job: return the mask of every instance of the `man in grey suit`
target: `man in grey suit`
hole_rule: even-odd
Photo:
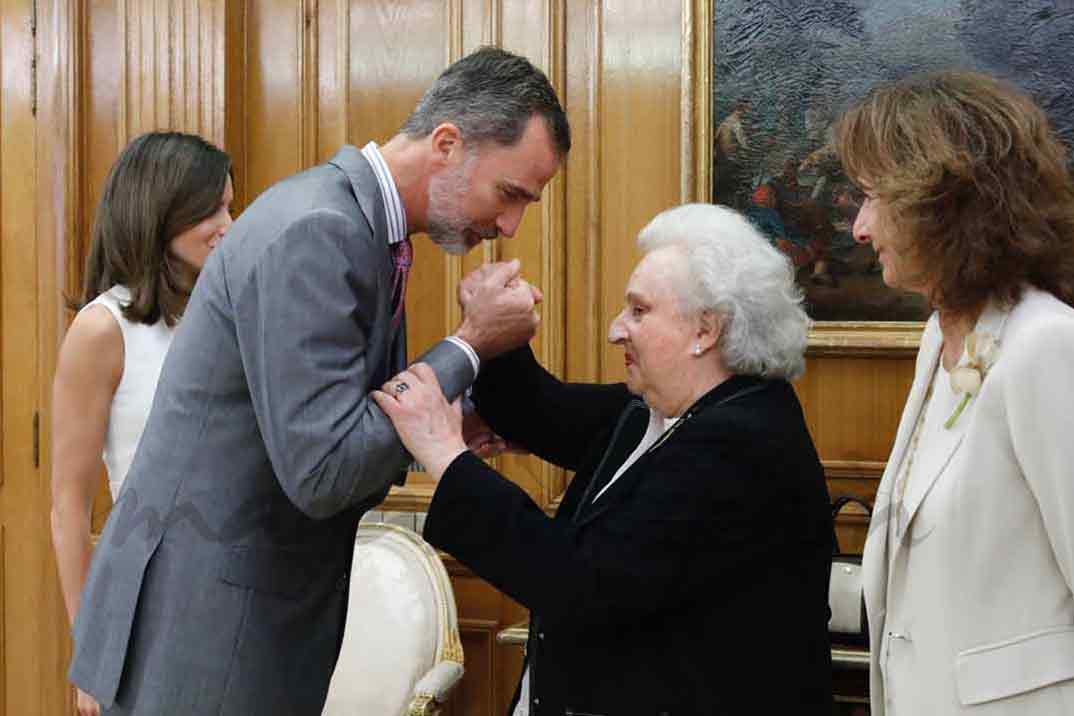
[[[536,200],[570,148],[568,121],[546,76],[521,57],[487,47],[451,65],[428,91],[398,135],[382,146],[344,147],[330,162],[283,181],[261,195],[235,223],[226,241],[210,255],[165,362],[152,410],[131,470],[97,547],[77,615],[71,680],[99,701],[106,714],[319,715],[341,641],[354,536],[361,514],[384,498],[392,482],[403,478],[410,458],[370,394],[405,365],[405,324],[401,316],[411,233],[425,232],[448,252],[461,253],[489,238],[514,235],[528,203]],[[518,263],[485,266],[466,286],[478,293],[457,332],[435,345],[419,359],[433,368],[448,400],[457,398],[476,377],[479,362],[530,339],[536,329],[536,291],[518,277]]]

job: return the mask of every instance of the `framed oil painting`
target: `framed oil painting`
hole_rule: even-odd
[[[916,73],[947,69],[972,69],[1005,78],[1026,90],[1047,110],[1057,131],[1069,147],[1074,147],[1074,1],[1062,0],[713,0],[713,61],[711,67],[712,199],[743,211],[795,265],[811,317],[818,322],[811,344],[813,350],[898,352],[913,350],[929,308],[921,297],[885,287],[873,248],[853,242],[852,227],[862,196],[843,173],[832,147],[832,129],[841,112],[875,85]]]

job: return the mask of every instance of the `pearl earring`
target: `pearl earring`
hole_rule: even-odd
[[[700,356],[702,354],[702,350],[699,341],[695,346],[695,350],[694,352],[696,356]]]

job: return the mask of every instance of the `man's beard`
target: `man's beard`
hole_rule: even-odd
[[[476,152],[468,155],[460,165],[432,178],[430,182],[426,232],[431,240],[451,255],[463,255],[470,250],[466,237],[468,230],[484,238],[495,238],[497,231],[482,231],[471,225],[470,221],[464,216],[461,206],[463,197],[470,187],[466,175],[470,167],[477,158]]]

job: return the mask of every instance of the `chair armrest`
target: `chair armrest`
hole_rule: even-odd
[[[464,668],[462,664],[454,661],[445,660],[438,663],[423,676],[414,687],[414,694],[408,712],[408,716],[431,716],[439,712],[439,704],[445,702],[450,692],[464,674]]]

